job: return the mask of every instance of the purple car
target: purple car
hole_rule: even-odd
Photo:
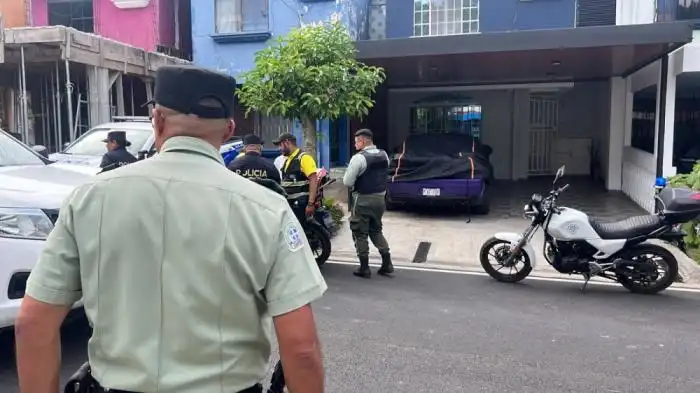
[[[470,205],[472,213],[487,214],[489,210],[489,202],[487,191],[493,178],[493,168],[489,160],[492,149],[467,134],[452,134],[430,135],[411,135],[402,145],[398,152],[392,155],[389,171],[389,181],[386,198],[387,208],[392,209],[402,205]]]

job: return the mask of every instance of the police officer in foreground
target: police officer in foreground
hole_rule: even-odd
[[[244,135],[243,141],[244,145],[244,150],[241,158],[231,161],[228,166],[229,169],[237,174],[246,178],[269,179],[274,180],[277,184],[281,184],[280,173],[271,161],[261,156],[264,142],[259,136],[252,134]]]
[[[318,189],[317,165],[313,157],[302,151],[297,145],[295,136],[290,133],[281,133],[273,143],[278,146],[282,155],[286,157],[282,169],[282,186],[288,195],[288,199],[298,219],[302,220],[306,217],[313,216],[315,211],[315,202]]]
[[[382,232],[382,218],[385,211],[385,197],[388,179],[387,172],[389,164],[389,158],[385,151],[377,148],[373,141],[373,133],[368,129],[360,129],[355,134],[355,147],[358,152],[351,159],[343,178],[343,183],[352,190],[350,226],[352,232],[356,250],[360,263],[360,268],[353,273],[356,277],[371,278],[371,272],[369,265],[369,238],[378,250],[382,259],[382,264],[377,273],[381,275],[389,275],[395,271],[391,260],[389,245]]]
[[[132,144],[126,139],[126,132],[122,131],[110,131],[107,136],[108,137],[102,141],[106,144],[107,152],[103,156],[100,166],[102,169],[101,173],[103,173],[135,162],[138,160],[125,149]]]
[[[320,297],[327,289],[301,227],[283,197],[231,173],[224,165],[218,148],[232,135],[235,126],[232,120],[235,80],[225,75],[190,66],[164,66],[157,69],[153,118],[157,156],[103,174],[76,188],[62,205],[59,217],[31,274],[16,324],[17,362],[21,393],[58,392],[60,353],[59,329],[72,304],[82,298],[85,312],[94,331],[87,348],[96,392],[166,392],[171,393],[262,392],[260,382],[267,374],[273,321],[290,393],[323,393],[324,377],[320,346],[310,303]]]

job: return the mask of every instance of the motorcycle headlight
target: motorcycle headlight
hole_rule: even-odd
[[[26,239],[43,240],[47,238],[54,226],[50,219],[42,210],[38,209],[4,208],[0,208],[0,237]]]

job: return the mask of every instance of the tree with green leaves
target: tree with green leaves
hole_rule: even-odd
[[[336,119],[342,115],[364,117],[374,105],[372,97],[378,84],[382,83],[385,77],[384,69],[363,64],[356,60],[354,43],[345,26],[337,20],[331,22],[312,24],[293,29],[285,36],[279,37],[275,43],[257,53],[255,59],[255,67],[242,75],[243,87],[237,90],[237,95],[243,105],[247,107],[246,116],[253,110],[269,115],[301,121],[303,130],[304,151],[316,158],[317,148],[317,119]]]

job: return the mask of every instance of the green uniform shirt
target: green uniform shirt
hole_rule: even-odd
[[[300,225],[283,197],[231,172],[225,167],[218,151],[206,142],[190,137],[174,137],[167,141],[156,157],[96,176],[94,180],[76,189],[64,202],[57,223],[27,284],[27,295],[47,303],[69,305],[83,297],[86,314],[95,328],[87,350],[95,377],[104,387],[141,392],[196,393],[235,392],[251,386],[264,378],[270,353],[271,317],[287,313],[319,298],[327,289]]]

